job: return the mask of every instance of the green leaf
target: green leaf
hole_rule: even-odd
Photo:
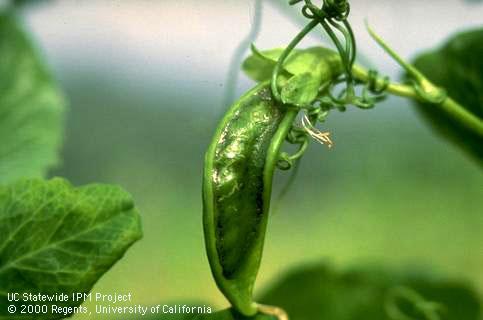
[[[206,314],[195,316],[194,318],[190,318],[190,320],[277,320],[277,318],[276,317],[267,315],[259,314],[252,317],[246,317],[239,314],[235,311],[231,309],[228,309],[221,311],[211,314]]]
[[[437,278],[421,274],[403,274],[375,268],[357,269],[344,272],[339,272],[326,265],[322,264],[297,269],[283,276],[258,299],[262,303],[280,306],[288,313],[290,319],[305,320],[321,319],[340,320],[357,320],[361,319],[382,320],[390,319],[386,310],[389,293],[402,286],[416,292],[427,300],[442,304],[444,308],[441,314],[441,320],[481,320],[481,308],[478,295],[463,282]],[[411,305],[400,298],[400,307],[403,312],[417,319],[424,319],[420,314],[416,314]]]
[[[280,55],[282,54],[283,50],[282,48],[278,48],[270,50],[264,51],[260,51],[253,45],[251,46],[252,54],[242,63],[242,70],[246,73],[248,77],[258,82],[262,82],[271,78],[273,70],[275,66]]]
[[[14,303],[19,311],[20,305],[27,302],[7,302],[7,293],[13,292],[51,295],[59,293],[89,292],[98,279],[120,259],[128,248],[142,236],[139,214],[135,208],[131,196],[118,187],[103,185],[90,185],[74,188],[64,180],[57,178],[49,181],[35,180],[21,181],[9,186],[0,187],[0,319],[24,319],[19,313],[11,314],[7,313],[7,306]],[[66,302],[53,302],[61,306],[76,306],[81,303],[70,300]],[[64,316],[50,314],[50,306],[49,313],[35,319],[56,319]]]
[[[284,65],[285,70],[294,75],[305,73],[310,73],[319,72],[324,79],[329,79],[338,75],[342,72],[342,66],[339,54],[330,49],[322,47],[313,47],[302,50],[298,50],[288,57],[286,62]]]
[[[319,89],[322,84],[322,78],[319,72],[311,73],[306,73],[298,74],[290,78],[282,88],[281,95],[283,103],[290,104],[297,106],[305,106],[310,104],[315,100],[319,93]]]
[[[318,72],[325,80],[339,75],[342,71],[342,66],[338,54],[332,50],[322,47],[314,47],[301,50],[295,49],[287,58],[283,67],[283,76],[297,75],[305,73],[313,73]],[[284,49],[279,48],[263,51],[259,51],[256,47],[252,46],[252,54],[244,62],[242,66],[243,71],[252,79],[258,82],[269,80],[271,78],[273,70]]]
[[[416,58],[414,65],[426,76],[437,85],[446,89],[449,95],[475,116],[483,120],[483,58],[483,29],[479,29],[461,33],[453,37],[441,48],[435,51],[423,54]],[[442,136],[468,152],[483,164],[483,139],[478,134],[463,127],[450,116],[431,105],[419,103],[418,109],[424,117]]]
[[[254,56],[261,60],[262,60],[268,63],[275,64],[276,64],[279,58],[283,52],[285,48],[276,48],[263,51],[258,50],[258,49],[253,43],[251,46],[251,50]],[[295,52],[298,50],[296,49],[293,51]]]
[[[63,121],[63,113],[65,106],[65,102],[60,91],[53,80],[24,31],[20,28],[16,18],[11,14],[0,14],[0,177],[0,184],[4,184],[19,178],[41,177],[45,174],[47,169],[58,162],[58,152],[61,144]]]
[[[317,97],[322,84],[338,76],[342,71],[339,55],[333,51],[329,49],[321,47],[315,47],[302,50],[294,50],[288,57],[283,67],[280,78],[281,94],[282,102],[298,106],[305,106],[311,104]],[[247,75],[256,81],[264,81],[270,79],[276,64],[283,51],[281,48],[264,51],[259,51],[256,47],[252,45],[252,55],[246,59],[243,65],[243,69]]]

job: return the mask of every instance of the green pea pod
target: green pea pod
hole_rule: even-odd
[[[263,82],[242,96],[230,109],[221,121],[205,157],[203,189],[203,218],[205,241],[207,253],[214,278],[219,288],[235,309],[247,317],[256,314],[258,308],[252,299],[252,292],[261,260],[268,217],[273,175],[278,158],[280,148],[296,116],[297,112],[277,104],[272,98],[269,82]]]

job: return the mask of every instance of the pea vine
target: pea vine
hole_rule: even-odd
[[[295,5],[303,2],[302,15],[310,21],[289,44],[280,56],[273,71],[271,81],[271,87],[273,98],[287,107],[298,111],[303,110],[302,126],[293,126],[287,138],[288,143],[300,145],[298,152],[293,155],[282,153],[278,165],[280,169],[285,170],[290,169],[295,161],[301,157],[307,148],[309,136],[323,144],[333,145],[328,134],[321,132],[316,128],[317,123],[325,121],[330,111],[336,109],[344,112],[349,104],[363,109],[370,109],[387,97],[387,93],[412,99],[434,105],[450,115],[463,126],[476,132],[479,136],[483,138],[483,121],[469,112],[457,102],[450,97],[444,89],[435,85],[416,68],[403,59],[366,23],[367,30],[376,43],[405,70],[409,79],[409,84],[403,84],[391,82],[388,76],[380,77],[376,70],[367,70],[355,63],[357,52],[356,40],[351,26],[348,20],[350,12],[350,3],[346,0],[325,0],[320,8],[314,5],[311,0],[290,0],[289,5]],[[337,78],[328,80],[320,89],[320,94],[312,103],[305,105],[296,105],[284,102],[278,88],[277,80],[287,58],[300,42],[317,26],[321,26],[336,47],[343,71]],[[362,94],[358,96],[354,87],[363,85]],[[340,84],[346,84],[344,89],[334,92]],[[342,42],[337,35],[338,31],[344,40]]]
[[[400,57],[366,22],[367,30],[376,43],[404,69],[408,79],[406,83],[392,82],[388,76],[380,76],[378,70],[368,70],[356,64],[357,50],[356,39],[349,20],[351,6],[347,0],[324,0],[319,7],[310,0],[290,0],[289,5],[294,6],[302,3],[301,13],[309,21],[284,49],[263,52],[252,46],[252,56],[245,61],[244,68],[248,75],[260,83],[240,98],[225,115],[206,154],[203,191],[205,240],[212,273],[219,288],[231,304],[235,313],[245,317],[251,317],[259,313],[274,316],[280,320],[285,320],[289,318],[281,308],[263,305],[254,302],[252,294],[261,259],[270,203],[272,180],[275,167],[285,171],[291,169],[307,150],[311,138],[331,148],[333,144],[329,132],[321,132],[316,126],[326,121],[330,112],[334,110],[345,111],[350,105],[364,110],[373,108],[390,94],[404,97],[434,106],[452,117],[462,126],[473,131],[483,139],[483,122],[448,95],[447,91],[431,82],[423,73]],[[420,295],[408,287],[389,292],[386,307],[387,315],[393,320],[408,320],[412,318],[399,309],[398,300],[403,300],[414,306],[424,319],[435,320],[440,319],[435,303],[428,302]],[[318,26],[328,35],[337,51],[320,47],[299,50],[296,46]],[[284,141],[297,146],[296,153],[291,154],[280,150]]]

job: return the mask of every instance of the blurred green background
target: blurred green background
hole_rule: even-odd
[[[119,184],[133,194],[143,218],[144,236],[95,286],[94,292],[132,292],[135,302],[146,305],[180,301],[206,301],[220,308],[227,304],[214,285],[205,254],[201,222],[201,179],[204,152],[225,106],[221,106],[231,54],[243,37],[248,33],[253,12],[251,1],[166,1],[158,2],[144,1],[52,2],[25,9],[25,17],[70,101],[62,165],[51,172],[51,176],[64,176],[77,185],[95,182]],[[273,200],[273,211],[257,288],[265,287],[285,271],[304,264],[325,260],[341,268],[362,264],[380,265],[400,270],[424,268],[454,278],[466,280],[483,293],[483,175],[480,167],[455,147],[438,138],[422,121],[410,103],[399,98],[392,98],[369,111],[350,109],[345,113],[332,113],[325,128],[331,132],[336,145],[331,150],[313,143],[302,162],[297,179],[283,200],[278,197],[289,176],[286,172],[277,172]],[[483,7],[458,1],[438,2],[440,7],[424,15],[415,9],[420,2],[405,0],[406,5],[385,1],[361,1],[353,6],[354,22],[363,57],[385,73],[397,78],[399,70],[368,39],[362,26],[362,18],[369,17],[381,34],[407,58],[441,43],[450,32],[477,24],[483,12]],[[266,0],[262,30],[256,44],[262,48],[286,44],[299,27],[286,11]],[[242,76],[237,91],[238,96],[252,84]],[[304,45],[314,44],[313,38]]]

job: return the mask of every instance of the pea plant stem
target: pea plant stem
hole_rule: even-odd
[[[469,112],[460,104],[450,97],[447,97],[440,103],[432,105],[436,108],[440,108],[447,114],[458,121],[464,127],[476,133],[483,138],[483,121]],[[390,82],[386,91],[394,95],[411,99],[423,102],[425,102],[412,86],[398,83]],[[352,71],[355,78],[365,83],[369,83],[370,79],[368,70],[358,65],[354,65]],[[376,81],[376,86],[382,86],[384,83],[384,79],[380,76]]]

